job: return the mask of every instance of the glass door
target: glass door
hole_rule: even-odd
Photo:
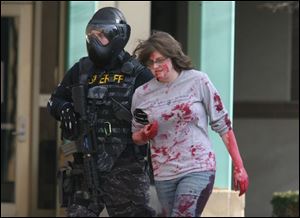
[[[16,99],[17,85],[16,81],[18,80],[17,75],[17,55],[18,50],[17,46],[14,42],[17,38],[17,20],[13,17],[1,17],[1,91],[1,202],[11,203],[15,202],[15,175],[16,159],[15,161],[16,153]]]
[[[27,216],[29,209],[28,200],[29,192],[29,180],[30,176],[29,165],[30,161],[29,157],[30,151],[30,115],[31,67],[31,4],[16,4],[1,2],[1,216]]]

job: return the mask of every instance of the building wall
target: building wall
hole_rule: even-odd
[[[235,69],[235,85],[234,89],[239,91],[235,91],[235,101],[284,101],[289,100],[290,93],[291,49],[291,28],[292,14],[285,11],[287,10],[274,12],[262,7],[263,2],[240,2],[236,8],[236,46]]]
[[[278,10],[275,12],[262,6],[267,2],[239,2],[236,8],[236,43],[234,99],[235,103],[246,102],[259,106],[261,113],[265,115],[247,117],[247,113],[250,115],[255,108],[249,109],[245,108],[244,115],[234,118],[234,128],[242,157],[243,157],[245,166],[248,172],[250,181],[249,189],[246,195],[246,201],[245,216],[272,216],[272,208],[271,201],[273,192],[293,190],[299,190],[299,112],[295,112],[293,116],[286,116],[288,110],[293,104],[299,107],[299,99],[292,102],[292,56],[293,52],[292,29],[292,14],[287,10]],[[270,107],[267,111],[264,107],[268,103],[275,106],[283,103],[284,105],[281,110],[280,114],[276,114],[277,108]]]
[[[299,119],[244,119],[235,119],[234,126],[237,139],[239,143],[240,151],[243,157],[245,166],[248,172],[250,181],[249,189],[246,195],[246,201],[245,216],[267,216],[271,216],[272,212],[272,206],[270,202],[271,201],[273,192],[293,190],[299,190]]]

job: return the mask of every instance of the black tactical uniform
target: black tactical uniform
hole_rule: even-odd
[[[74,109],[72,94],[72,87],[84,83],[87,90],[86,95],[87,121],[93,123],[95,132],[96,150],[94,155],[99,181],[99,196],[97,205],[91,205],[84,196],[80,199],[76,199],[70,194],[67,211],[69,216],[98,216],[106,205],[109,216],[154,216],[154,210],[149,207],[149,179],[145,170],[145,162],[138,151],[138,146],[133,143],[131,137],[131,122],[124,118],[124,111],[130,111],[131,99],[135,89],[149,80],[153,77],[150,71],[139,63],[123,50],[130,36],[130,28],[123,15],[118,9],[107,7],[97,11],[87,26],[87,47],[89,56],[79,60],[67,73],[52,95],[48,103],[48,108],[50,112],[56,119],[61,121],[63,137],[70,140],[76,140],[80,134],[80,116]],[[103,33],[109,42],[104,45],[92,33]],[[80,153],[74,156],[78,165],[83,161]]]

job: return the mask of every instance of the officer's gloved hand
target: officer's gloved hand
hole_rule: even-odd
[[[137,108],[136,110],[135,108],[133,115],[134,113],[134,118],[136,122],[141,124],[145,125],[149,124],[148,115],[141,109]]]
[[[71,104],[66,104],[62,109],[60,115],[61,126],[60,126],[62,130],[62,137],[69,140],[74,140],[79,137],[80,131],[80,126],[78,117],[79,117],[77,113],[75,113],[73,105],[70,103]]]

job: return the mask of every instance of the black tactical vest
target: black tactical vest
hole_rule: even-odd
[[[88,75],[87,84],[87,113],[89,122],[93,123],[96,130],[96,139],[97,143],[96,160],[99,171],[110,171],[113,166],[122,153],[128,153],[128,155],[134,155],[134,152],[128,152],[133,151],[135,146],[132,141],[131,124],[130,113],[132,94],[133,96],[135,79],[142,69],[141,65],[134,58],[130,58],[118,68],[109,71],[95,69],[92,64],[88,59],[80,59],[80,75],[84,74]]]

